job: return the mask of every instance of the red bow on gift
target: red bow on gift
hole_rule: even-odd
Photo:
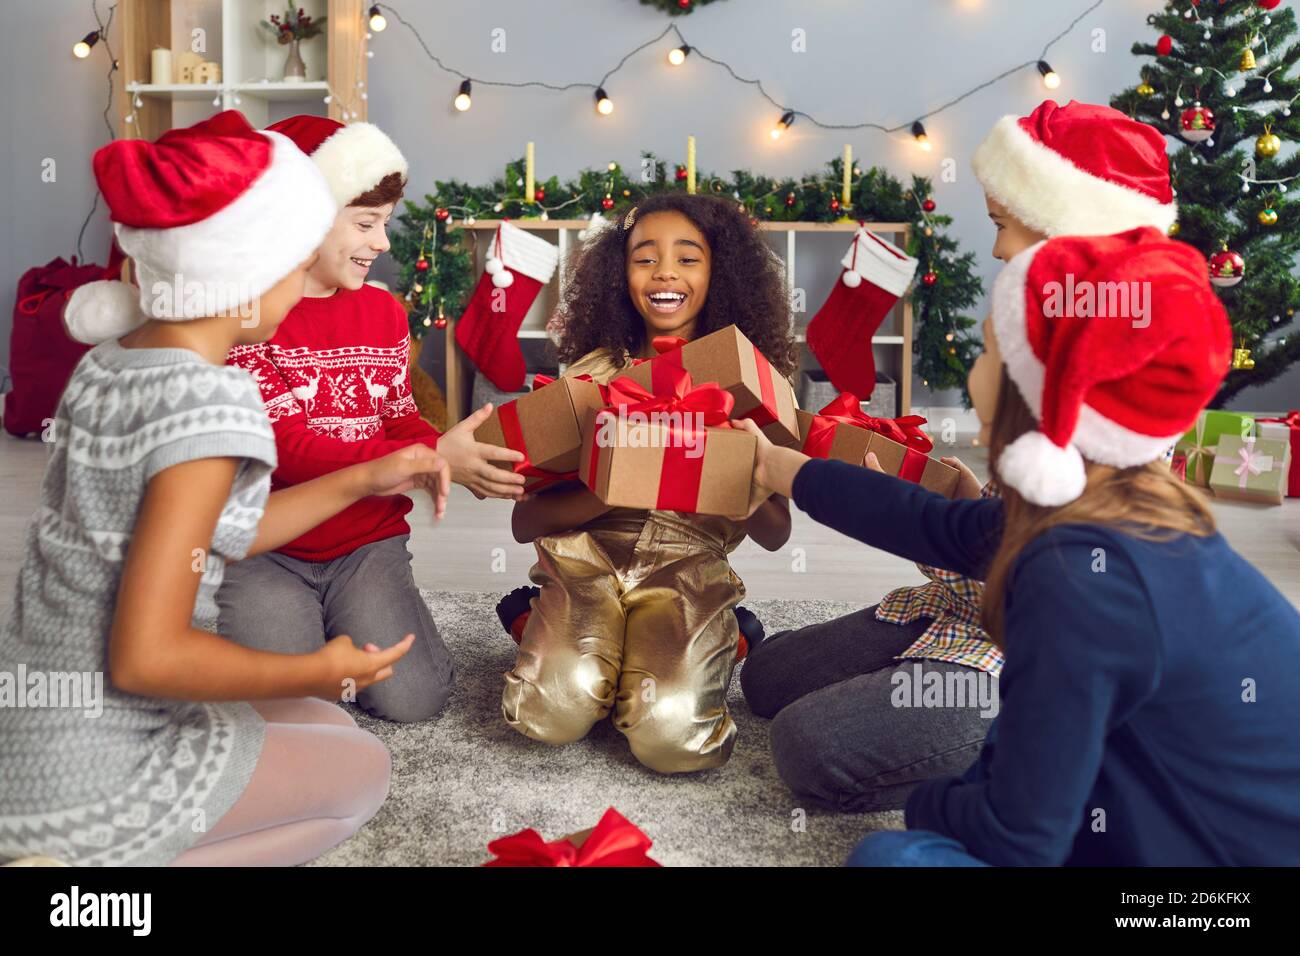
[[[933,448],[933,442],[919,427],[928,421],[922,416],[911,415],[893,419],[872,417],[863,412],[858,398],[851,393],[843,392],[819,411],[818,416],[836,423],[848,424],[877,433],[922,454],[928,454]]]
[[[647,853],[653,842],[639,829],[611,807],[605,812],[580,849],[567,839],[547,842],[531,827],[513,835],[498,839],[488,844],[488,849],[496,858],[482,865],[509,867],[660,867],[659,863],[648,857]]]
[[[1292,457],[1286,493],[1288,497],[1300,497],[1300,410],[1291,410],[1285,416],[1278,418],[1259,418],[1255,420],[1259,423],[1274,423],[1287,425],[1290,430],[1290,446],[1292,450]]]
[[[606,397],[609,405],[619,407],[623,413],[679,412],[692,414],[691,418],[683,418],[683,424],[694,424],[694,413],[699,413],[704,426],[727,427],[730,414],[734,406],[734,397],[713,382],[695,386],[688,371],[678,366],[665,367],[662,375],[656,377],[654,391],[648,390],[629,377],[621,376],[613,380],[607,387]]]
[[[677,349],[687,344],[687,339],[675,336],[654,336],[651,343],[658,356]],[[653,360],[649,358],[637,358],[632,361],[632,365],[638,365]]]

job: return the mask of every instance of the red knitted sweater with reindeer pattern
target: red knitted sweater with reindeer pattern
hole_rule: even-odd
[[[409,332],[405,313],[389,293],[365,284],[357,291],[339,290],[330,297],[301,299],[267,343],[232,348],[227,362],[247,370],[258,383],[276,438],[278,462],[272,477],[273,489],[294,485],[356,463],[377,458],[419,441],[435,448],[440,434],[420,418],[411,391],[409,372]],[[404,517],[412,506],[407,496],[366,497],[279,550],[288,556],[323,562],[349,553],[366,544],[410,531]]]

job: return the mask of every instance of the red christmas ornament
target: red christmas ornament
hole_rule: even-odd
[[[1279,4],[1281,0],[1256,0],[1258,7],[1263,10],[1270,11],[1276,8]]]
[[[829,207],[832,212],[836,212],[840,210],[841,206],[841,201],[837,198],[832,198],[830,201]]]
[[[785,205],[788,207],[794,207],[796,200],[795,194],[790,192],[785,199]]]
[[[545,198],[545,190],[539,186],[535,191],[534,196],[534,200],[539,203],[543,202]]]
[[[607,211],[612,209],[615,204],[611,196],[607,195],[601,199],[601,208]]]
[[[1211,282],[1218,287],[1230,287],[1236,285],[1244,278],[1245,266],[1244,258],[1237,252],[1226,248],[1210,256],[1209,262],[1209,274]]]
[[[422,272],[427,271],[429,267],[429,264],[427,260],[423,258],[418,258],[415,264],[416,271]]]
[[[685,166],[678,165],[676,168],[676,177],[677,181],[685,181],[688,177],[688,172]]]
[[[930,287],[934,286],[938,280],[938,274],[932,271],[929,271],[922,275],[922,282],[925,286]]]
[[[1173,45],[1173,41],[1172,37],[1166,34],[1161,36],[1158,40],[1156,46],[1156,51],[1159,56],[1168,56],[1172,51]]]
[[[677,4],[680,8],[684,10],[689,8],[691,4],[691,0],[677,0]]]
[[[925,199],[922,204],[922,208],[927,212],[933,212],[936,208],[936,203],[931,199]]]
[[[440,316],[435,318],[433,322],[434,327],[438,329],[445,329],[447,325],[447,318]]]
[[[1197,143],[1203,142],[1213,136],[1215,130],[1216,122],[1213,111],[1197,102],[1191,107],[1183,111],[1180,117],[1180,134],[1187,141]]]
[[[449,210],[442,207],[437,207],[435,210],[435,216],[438,221],[445,221],[449,216]]]

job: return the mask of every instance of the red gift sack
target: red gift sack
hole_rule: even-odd
[[[90,346],[70,339],[63,328],[62,314],[68,298],[77,287],[106,277],[106,268],[97,264],[77,265],[57,258],[44,265],[31,268],[19,280],[12,327],[9,363],[13,389],[5,395],[3,423],[6,431],[20,437],[43,431],[46,420],[53,419],[60,395],[77,363]]]

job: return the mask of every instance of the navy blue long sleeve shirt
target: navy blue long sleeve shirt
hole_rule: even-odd
[[[976,763],[963,777],[928,781],[913,791],[906,808],[907,826],[949,835],[986,863],[1005,865],[1300,865],[1300,614],[1263,576],[1216,535],[1148,542],[1103,525],[1057,525],[1028,544],[1016,561],[1006,603],[1004,643],[1007,657],[1000,683],[1000,713]],[[908,482],[841,462],[813,460],[801,468],[793,485],[794,502],[815,519],[858,540],[908,558],[981,578],[1001,539],[1003,504],[997,499],[949,501]]]

